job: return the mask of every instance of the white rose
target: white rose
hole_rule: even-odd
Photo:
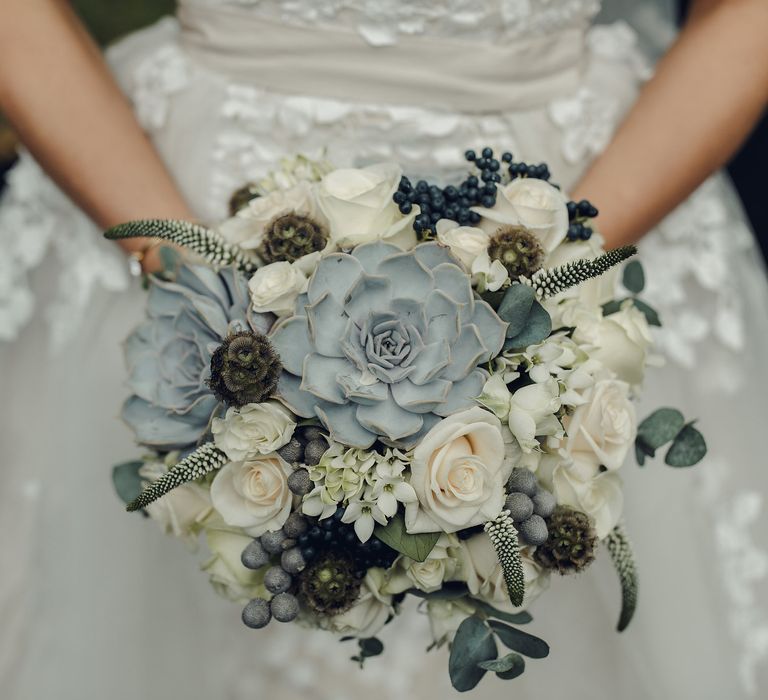
[[[555,414],[560,408],[559,389],[556,380],[552,379],[544,382],[533,384],[520,388],[511,395],[508,422],[509,428],[523,452],[528,453],[540,446],[536,437],[550,436],[559,437],[563,435],[562,425]]]
[[[486,533],[480,533],[461,543],[464,560],[463,572],[470,594],[504,612],[512,612],[524,609],[549,586],[549,572],[535,562],[526,548],[521,549],[521,557],[523,566],[525,589],[523,604],[517,608],[511,603],[503,572],[496,552]]]
[[[308,278],[299,264],[280,261],[259,268],[250,279],[249,284],[250,295],[253,309],[257,312],[272,312],[278,315],[285,315],[293,312],[297,296],[307,290]]]
[[[217,474],[211,486],[211,496],[213,505],[228,525],[243,528],[251,537],[256,537],[268,531],[273,531],[282,527],[291,511],[292,503],[292,494],[287,484],[287,477],[293,470],[279,455],[274,454],[242,462],[232,462],[224,466]]]
[[[554,250],[564,239],[569,225],[566,199],[562,192],[543,180],[532,178],[518,178],[499,188],[496,204],[493,208],[473,208],[483,217],[479,225],[492,236],[501,225],[522,225],[535,235],[544,250],[548,253]]]
[[[384,626],[391,615],[395,613],[391,595],[385,594],[382,590],[386,581],[386,576],[384,570],[379,568],[370,568],[363,581],[359,598],[351,608],[343,613],[329,617],[323,618],[321,623],[328,629],[342,635],[349,635],[363,639],[375,636]]]
[[[569,437],[566,449],[570,452],[588,452],[594,455],[600,464],[610,470],[615,470],[622,466],[636,436],[636,417],[635,410],[629,399],[629,386],[624,382],[613,380],[603,380],[597,382],[585,395],[586,402],[577,408],[566,426]]]
[[[619,379],[634,386],[642,383],[648,352],[653,340],[645,317],[629,300],[624,303],[619,311],[604,317],[598,312],[582,312],[577,315],[573,340],[582,345],[592,346],[589,352],[590,358],[597,360],[616,374]]]
[[[404,249],[412,248],[417,243],[412,225],[416,212],[404,217],[392,198],[398,187],[403,172],[395,164],[378,164],[360,169],[338,169],[327,174],[318,186],[317,196],[319,204],[329,222],[331,240],[341,248],[351,248],[363,243],[384,239]]]
[[[438,241],[450,248],[452,253],[470,270],[476,258],[483,253],[487,251],[490,240],[490,235],[481,229],[477,228],[457,225],[454,221],[444,219],[437,222],[436,228]]]
[[[167,534],[184,539],[192,545],[196,544],[197,536],[205,519],[212,513],[212,507],[209,489],[196,482],[187,482],[177,487],[161,498],[148,505],[145,509],[151,518],[159,523]],[[154,482],[168,472],[169,464],[159,461],[144,463],[139,472],[140,476],[150,482]],[[179,453],[171,453],[175,456],[170,460],[174,464],[178,461],[176,457]]]
[[[290,440],[296,425],[291,416],[290,412],[277,402],[271,401],[258,404],[248,404],[238,409],[233,407],[228,408],[224,418],[213,418],[211,429],[216,446],[224,452],[231,461],[245,461],[273,452],[287,444]]]
[[[598,537],[603,540],[619,521],[623,508],[623,495],[621,479],[615,471],[600,471],[600,463],[594,455],[584,452],[572,453],[570,460],[563,460],[552,470],[551,486],[558,503],[571,506],[591,516],[594,520]]]
[[[455,535],[442,534],[424,562],[419,562],[404,556],[400,557],[395,566],[390,572],[390,579],[385,588],[388,593],[397,594],[412,588],[416,588],[427,593],[439,590],[445,581],[453,580],[460,566],[458,555],[459,542]]]
[[[224,529],[211,529],[206,532],[206,541],[213,555],[201,568],[209,574],[211,584],[218,594],[230,600],[242,603],[256,597],[270,597],[263,586],[264,570],[254,571],[242,566],[241,557],[243,549],[252,542],[252,538],[244,534]]]
[[[253,199],[233,217],[219,225],[219,232],[230,243],[238,245],[242,248],[256,250],[260,248],[264,240],[264,233],[268,225],[278,217],[294,212],[314,219],[324,224],[324,219],[319,211],[312,186],[306,182],[301,182],[285,190],[277,190],[265,195]]]
[[[464,598],[455,599],[427,599],[426,610],[429,620],[430,628],[434,644],[439,647],[452,640],[463,620],[475,613],[475,607]]]
[[[510,475],[512,466],[506,459],[500,421],[492,414],[478,406],[443,419],[428,432],[414,451],[411,466],[411,485],[417,494],[418,503],[406,503],[405,520],[408,533],[419,533],[440,531],[449,533],[484,523],[496,517],[502,511],[504,499],[503,487]]]

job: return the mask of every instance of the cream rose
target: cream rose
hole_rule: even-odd
[[[426,606],[427,615],[429,619],[430,629],[434,644],[439,647],[452,640],[461,623],[475,612],[475,608],[467,599],[458,598],[456,599],[428,599]]]
[[[462,572],[470,592],[473,596],[504,612],[518,611],[525,608],[549,586],[549,573],[535,562],[526,547],[521,550],[525,587],[523,605],[515,609],[510,600],[502,569],[496,552],[486,533],[480,533],[462,542],[463,564]]]
[[[576,315],[573,340],[580,344],[590,346],[589,354],[591,359],[597,360],[616,374],[617,378],[631,385],[642,384],[647,356],[653,340],[644,314],[635,308],[631,301],[626,301],[618,312],[603,317],[600,312],[583,312]]]
[[[601,539],[607,536],[620,519],[623,509],[623,495],[621,479],[615,471],[600,471],[600,463],[592,453],[577,452],[570,455],[570,459],[563,460],[552,470],[551,486],[558,503],[571,506],[586,513],[594,519],[597,535]]]
[[[444,219],[437,222],[436,228],[438,241],[449,247],[452,252],[470,271],[476,258],[483,253],[487,251],[490,240],[490,235],[481,229],[477,228],[457,225],[454,221]]]
[[[146,510],[150,517],[161,525],[167,534],[185,539],[190,545],[196,545],[198,535],[206,518],[213,512],[209,490],[196,482],[187,482],[177,487],[161,498],[148,505]],[[146,462],[139,471],[140,476],[151,483],[167,473],[169,467],[168,462]],[[171,466],[178,461],[178,453],[172,453]]]
[[[242,550],[253,540],[249,536],[226,529],[208,529],[206,533],[206,540],[212,556],[201,568],[209,574],[211,584],[218,594],[230,600],[242,603],[256,597],[269,597],[263,585],[264,571],[254,571],[244,567],[241,561]]]
[[[627,454],[634,441],[636,433],[636,417],[635,410],[629,399],[629,386],[624,382],[613,380],[601,380],[587,391],[585,396],[586,402],[577,408],[566,426],[569,437],[566,449],[570,452],[588,452],[594,455],[600,464],[610,470],[618,469],[624,462]]]
[[[299,264],[282,261],[269,264],[258,269],[250,279],[249,285],[252,307],[256,312],[272,312],[278,315],[285,315],[293,312],[297,296],[306,291],[308,283],[308,277]]]
[[[473,208],[483,217],[480,223],[481,228],[492,235],[503,225],[522,225],[534,234],[546,252],[551,252],[562,242],[566,235],[569,223],[566,199],[562,192],[543,180],[532,178],[518,178],[499,188],[496,204],[493,208]]]
[[[217,474],[211,486],[211,498],[214,507],[228,525],[242,528],[253,537],[257,537],[266,532],[279,529],[285,522],[291,512],[292,502],[292,494],[287,485],[287,477],[293,470],[279,455],[273,454],[248,461],[232,462],[224,466]]]
[[[392,596],[383,592],[383,588],[386,582],[386,576],[384,570],[379,568],[373,568],[368,570],[362,585],[359,598],[351,608],[344,613],[321,619],[321,623],[328,629],[342,635],[349,635],[363,639],[375,636],[384,626],[391,615],[395,612],[392,600]]]
[[[339,169],[326,174],[318,186],[317,197],[320,207],[328,220],[331,240],[341,248],[350,248],[368,242],[383,239],[405,249],[411,248],[417,243],[412,225],[416,212],[404,217],[392,198],[398,187],[403,172],[395,164],[378,164],[360,169]]]
[[[246,249],[258,250],[263,244],[265,231],[270,223],[280,216],[295,212],[325,223],[317,204],[312,186],[307,182],[301,182],[285,190],[278,190],[251,200],[248,205],[239,211],[236,216],[229,219],[219,226],[219,232],[228,242]]]
[[[289,442],[296,426],[289,412],[279,403],[272,401],[258,404],[248,404],[239,409],[229,407],[223,419],[213,418],[211,429],[216,446],[224,452],[231,461],[246,461],[275,451]]]
[[[445,581],[453,580],[460,567],[459,542],[455,535],[442,534],[424,562],[415,561],[402,555],[390,573],[390,579],[385,588],[386,592],[396,594],[403,592],[411,588],[415,588],[428,593],[439,590]]]
[[[500,421],[492,414],[478,406],[444,418],[428,432],[414,451],[411,466],[411,485],[417,494],[418,502],[406,504],[405,519],[407,532],[414,533],[442,531],[448,533],[487,522],[502,511],[504,499],[503,486],[509,477],[512,467],[506,460]]]

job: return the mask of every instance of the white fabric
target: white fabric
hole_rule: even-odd
[[[119,343],[143,312],[141,290],[87,293],[113,278],[103,273],[103,260],[113,252],[25,155],[0,208],[0,240],[17,262],[0,273],[0,328],[17,343],[0,347],[4,403],[0,425],[0,530],[5,534],[0,563],[0,698],[11,700],[73,700],[295,698],[450,698],[445,651],[424,655],[429,636],[423,615],[404,615],[383,633],[388,654],[356,672],[350,646],[290,625],[254,632],[240,625],[238,608],[216,598],[185,547],[159,533],[153,523],[125,515],[111,491],[109,465],[136,454],[127,429],[114,419],[124,395]],[[710,457],[694,471],[669,469],[658,459],[642,469],[627,465],[626,514],[642,570],[640,610],[628,633],[615,634],[619,587],[605,555],[581,578],[557,580],[535,607],[532,631],[552,643],[550,659],[530,662],[524,676],[507,684],[487,677],[475,697],[567,697],[577,700],[763,697],[768,687],[764,659],[768,651],[768,612],[763,424],[768,334],[766,281],[749,230],[725,177],[717,174],[642,243],[650,300],[668,323],[658,337],[668,365],[650,374],[640,415],[659,405],[677,405],[699,421],[710,443]],[[329,93],[321,97],[278,92],[200,64],[183,49],[176,21],[168,19],[123,41],[109,53],[119,80],[187,198],[202,219],[222,218],[231,191],[264,173],[286,154],[326,152],[338,164],[395,159],[412,175],[461,173],[463,150],[488,143],[530,161],[545,161],[566,189],[604,148],[648,72],[628,25],[596,26],[584,35],[585,61],[580,80],[536,108],[479,114],[385,102],[373,87],[353,102]],[[585,23],[599,8],[588,0],[206,0],[292,27],[353,27],[371,46],[400,49],[421,37],[503,44],[531,34],[552,39]],[[72,336],[51,360],[48,328],[28,311],[32,297]],[[50,245],[77,251],[57,259],[42,253]],[[54,306],[66,299],[61,290],[75,294],[78,303]]]

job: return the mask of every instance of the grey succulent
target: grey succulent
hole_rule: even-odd
[[[123,406],[122,417],[134,431],[140,443],[162,450],[185,449],[198,443],[207,431],[211,416],[218,403],[208,385],[212,353],[234,328],[255,330],[266,333],[274,319],[271,315],[250,313],[248,309],[249,296],[246,276],[231,267],[216,271],[207,266],[181,266],[174,282],[155,280],[148,296],[147,319],[130,335],[125,344],[125,353],[129,374],[128,384],[132,394]]]
[[[408,253],[383,242],[361,245],[350,254],[336,253],[322,259],[310,280],[307,292],[298,299],[294,315],[278,323],[270,336],[284,367],[276,393],[298,416],[319,418],[334,439],[354,447],[367,448],[378,438],[402,447],[410,447],[442,417],[472,406],[487,377],[478,366],[500,353],[507,327],[488,304],[474,296],[468,274],[446,248],[435,243],[424,243]]]

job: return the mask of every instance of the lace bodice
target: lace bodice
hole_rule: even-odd
[[[342,23],[355,28],[372,45],[384,45],[395,43],[399,35],[426,34],[436,36],[460,36],[472,39],[499,41],[533,33],[544,34],[572,26],[586,25],[600,8],[600,0],[314,0],[181,0],[181,4],[192,3],[220,6],[225,5],[247,8],[260,15],[302,25],[335,24]]]

